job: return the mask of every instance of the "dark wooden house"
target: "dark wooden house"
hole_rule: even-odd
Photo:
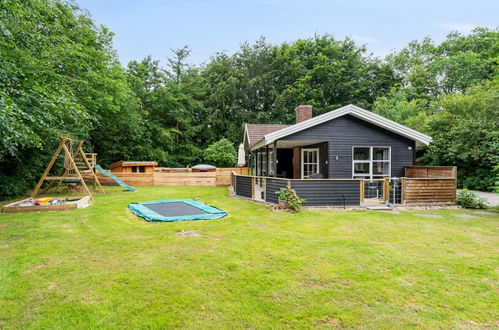
[[[432,139],[427,135],[354,105],[350,105],[313,117],[312,106],[301,105],[296,108],[296,124],[289,125],[246,124],[243,143],[252,161],[256,183],[252,187],[251,196],[256,199],[273,200],[277,196],[270,196],[269,192],[274,195],[279,188],[293,184],[296,190],[307,196],[310,205],[335,205],[344,203],[357,205],[359,199],[370,198],[388,200],[389,188],[385,183],[404,176],[406,167],[415,165],[415,147],[428,145]],[[328,196],[337,196],[335,201],[324,201]],[[359,179],[364,186],[359,198]],[[337,180],[333,186],[328,180]],[[272,178],[285,180],[272,180]]]

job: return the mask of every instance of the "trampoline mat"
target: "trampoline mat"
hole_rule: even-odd
[[[201,214],[205,214],[209,213],[198,208],[183,202],[171,202],[167,203],[149,204],[144,204],[144,206],[153,211],[161,215],[166,217],[179,216],[192,215]]]
[[[193,220],[199,220],[218,219],[226,216],[227,212],[216,207],[208,205],[192,199],[177,199],[173,200],[164,200],[129,203],[128,208],[137,215],[149,221],[160,221],[171,222]]]

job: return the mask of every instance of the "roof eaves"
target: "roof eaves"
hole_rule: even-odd
[[[342,116],[346,114],[350,114],[360,119],[362,119],[375,125],[381,127],[408,138],[414,140],[422,145],[427,145],[432,141],[431,137],[390,120],[386,118],[354,105],[350,104],[340,108],[312,118],[302,122],[265,135],[262,141],[266,144],[272,143],[276,140],[322,123]]]

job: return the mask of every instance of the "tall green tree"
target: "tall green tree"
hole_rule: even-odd
[[[499,50],[499,31],[484,28],[476,28],[468,36],[455,32],[448,35],[446,40],[440,44],[435,44],[431,38],[427,37],[420,42],[412,41],[403,49],[387,56],[387,62],[392,66],[401,85],[410,97],[425,100],[429,102],[438,98],[441,94],[462,93],[471,87],[485,79],[492,79],[497,72],[497,66]]]
[[[76,139],[84,139],[93,143],[105,165],[112,160],[129,157],[136,152],[133,143],[141,134],[141,119],[137,112],[136,98],[130,89],[112,48],[112,33],[102,27],[96,27],[90,17],[74,3],[56,0],[0,1],[0,198],[22,194],[36,182],[58,143],[58,136],[66,135]]]
[[[459,186],[481,190],[492,190],[495,184],[496,179],[493,169],[499,162],[499,78],[485,82],[470,89],[464,94],[454,94],[444,95],[436,102],[432,106],[434,114],[428,118],[425,130],[432,136],[433,140],[421,161],[430,165],[451,165],[458,166],[458,182]]]
[[[176,166],[193,165],[200,161],[202,154],[200,147],[203,141],[199,134],[202,128],[201,124],[203,119],[198,116],[204,110],[203,99],[205,91],[199,69],[192,67],[186,62],[190,53],[189,48],[185,47],[177,50],[172,50],[172,55],[168,60],[168,65],[166,69],[160,66],[159,61],[153,61],[150,56],[139,62],[133,61],[128,64],[127,71],[128,79],[136,96],[139,96],[141,112],[145,117],[147,122],[147,135],[150,140],[148,159],[153,159],[165,166]]]

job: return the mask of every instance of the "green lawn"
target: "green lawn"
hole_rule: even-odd
[[[371,211],[306,211],[296,214],[272,212],[262,206],[228,197],[227,188],[193,187],[140,187],[136,193],[111,193],[96,196],[97,202],[87,208],[74,211],[7,215],[0,213],[0,328],[148,328],[167,327],[204,328],[360,327],[393,328],[419,327],[426,328],[493,328],[499,326],[498,277],[499,216],[481,216],[475,219],[454,218],[453,213],[469,213],[473,211],[432,211],[444,217],[440,219],[418,217],[407,211],[397,215]],[[127,212],[128,202],[169,198],[195,198],[227,210],[231,216],[218,220],[171,223],[148,223]],[[175,234],[181,230],[196,230],[202,237],[182,237]]]

